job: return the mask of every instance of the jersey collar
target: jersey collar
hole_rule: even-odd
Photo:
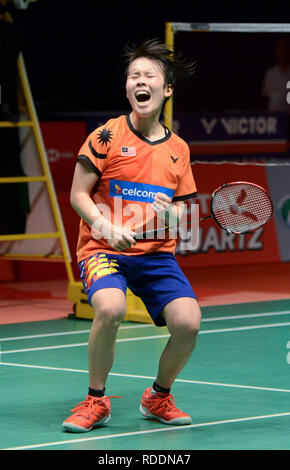
[[[159,139],[155,141],[151,141],[144,136],[134,128],[131,122],[129,115],[126,115],[126,118],[127,124],[130,130],[139,138],[145,142],[151,145],[156,145],[166,141],[171,137],[171,131],[165,126],[163,126],[165,130],[165,136],[161,139]]]

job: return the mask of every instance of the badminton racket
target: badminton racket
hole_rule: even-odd
[[[199,219],[187,221],[183,223],[138,233],[135,238],[138,239],[144,239],[149,238],[165,231],[187,225],[213,218],[218,225],[224,230],[230,233],[239,235],[251,232],[263,226],[271,219],[273,212],[273,205],[270,197],[264,188],[256,184],[249,182],[240,181],[227,183],[215,189],[210,198],[210,214]]]

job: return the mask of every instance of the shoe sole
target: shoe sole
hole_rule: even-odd
[[[145,419],[153,419],[157,420],[162,423],[169,425],[188,425],[192,423],[192,421],[190,417],[181,417],[173,419],[169,421],[164,420],[164,419],[150,413],[148,413],[146,409],[140,404],[139,410]]]
[[[74,424],[69,422],[65,422],[62,424],[62,428],[66,431],[78,433],[84,432],[88,432],[95,428],[99,427],[108,423],[111,418],[111,416],[110,414],[104,418],[100,421],[89,428],[85,428]]]

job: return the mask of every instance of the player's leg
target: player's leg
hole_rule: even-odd
[[[175,407],[173,398],[169,391],[175,379],[191,357],[196,344],[201,318],[201,312],[195,295],[189,282],[178,265],[176,259],[172,255],[160,254],[143,261],[144,265],[143,272],[148,267],[149,271],[145,273],[147,282],[145,291],[133,285],[134,292],[141,297],[155,324],[159,326],[166,325],[170,333],[170,337],[164,349],[159,361],[158,373],[153,386],[146,389],[141,400],[140,411],[146,417],[154,418],[167,424],[191,424],[191,417]]]
[[[156,380],[151,388],[147,388],[142,396],[140,408],[141,413],[146,417],[153,418],[163,423],[173,425],[180,425],[191,424],[191,417],[175,406],[173,397],[170,393],[170,389],[179,373],[187,363],[191,356],[196,345],[199,328],[200,326],[201,314],[199,306],[196,300],[192,298],[177,298],[166,305],[162,313],[166,322],[169,331],[171,335],[166,345],[160,358],[158,372]]]
[[[126,313],[126,305],[125,294],[121,289],[115,288],[107,288],[96,291],[91,298],[91,304],[94,310],[94,318],[89,337],[88,351],[89,365],[89,391],[85,400],[77,405],[72,411],[73,414],[66,419],[63,423],[63,429],[72,432],[85,432],[89,431],[95,427],[106,424],[110,420],[111,414],[111,410],[110,397],[105,396],[105,387],[107,378],[113,363],[115,348],[116,337],[119,325]]]
[[[165,306],[162,314],[166,322],[170,335],[171,335],[163,352],[160,359],[158,373],[156,381],[162,388],[169,389],[180,372],[186,365],[192,354],[196,345],[201,319],[201,313],[199,305],[195,299],[185,297],[183,298],[177,298]]]
[[[88,349],[89,369],[89,385],[92,390],[104,390],[107,378],[112,366],[114,357],[116,336],[120,324],[126,313],[126,297],[122,290],[116,288],[100,289],[92,296],[91,303],[94,310],[94,317],[89,337]]]
[[[122,261],[120,257],[101,254],[96,254],[80,263],[81,278],[90,303],[94,311],[94,317],[89,337],[88,351],[89,371],[89,389],[87,397],[72,410],[73,414],[63,422],[63,428],[68,431],[75,432],[86,432],[97,426],[105,424],[109,421],[111,409],[110,400],[105,394],[105,387],[107,378],[113,363],[116,337],[118,328],[126,313],[126,280],[121,267]]]

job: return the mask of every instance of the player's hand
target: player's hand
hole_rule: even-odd
[[[164,218],[165,219],[166,212],[170,209],[171,202],[171,198],[165,194],[164,193],[158,192],[155,196],[154,201],[152,205],[152,210],[157,213],[158,217]]]
[[[112,226],[112,238],[107,238],[107,242],[109,243],[111,247],[117,251],[123,251],[129,248],[133,245],[134,246],[136,245],[136,241],[134,237],[137,236],[135,232],[125,227],[120,227],[113,225]]]
[[[112,248],[118,251],[122,251],[136,245],[136,241],[135,239],[136,233],[126,227],[119,226],[113,224],[102,215],[97,217],[92,225],[91,230],[92,237],[97,240],[101,238],[105,238],[108,242]]]

